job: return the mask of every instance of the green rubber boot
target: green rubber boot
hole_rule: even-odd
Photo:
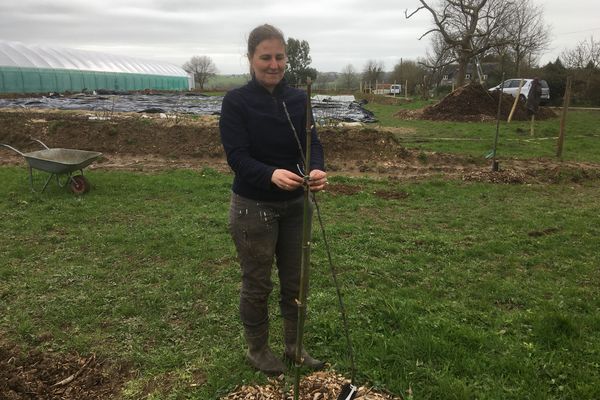
[[[271,350],[268,344],[268,337],[269,335],[268,328],[259,331],[246,329],[245,332],[245,338],[248,345],[248,349],[246,354],[246,358],[253,367],[269,375],[280,375],[286,371],[286,365],[278,358],[274,354]]]
[[[293,362],[295,361],[297,330],[297,322],[290,320],[284,320],[284,332],[285,348],[284,357]],[[322,361],[314,358],[308,354],[303,347],[301,354],[301,364],[313,370],[321,370],[326,364]]]

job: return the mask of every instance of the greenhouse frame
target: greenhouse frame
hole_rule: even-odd
[[[101,89],[118,91],[159,90],[191,90],[194,86],[193,75],[175,65],[163,62],[143,60],[132,57],[80,50],[52,47],[30,46],[18,42],[0,41],[0,93],[21,93],[76,92],[97,90]]]

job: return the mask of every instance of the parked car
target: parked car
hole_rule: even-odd
[[[516,97],[519,86],[521,79],[509,79],[504,81],[504,85],[503,90],[504,93],[510,94],[514,97]],[[542,88],[541,100],[541,104],[545,104],[549,102],[550,98],[550,90],[548,85],[545,80],[539,80]],[[526,101],[530,90],[533,79],[523,79],[523,83],[519,97],[524,101]],[[489,91],[496,91],[500,90],[501,85],[497,85],[497,86],[490,88]]]

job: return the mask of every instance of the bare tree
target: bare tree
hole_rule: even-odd
[[[527,65],[530,67],[533,60],[544,50],[548,48],[550,41],[550,29],[544,22],[542,8],[533,4],[531,0],[523,0],[514,3],[511,17],[508,21],[507,31],[512,40],[507,47],[513,53],[516,70],[516,76],[521,77],[521,68],[524,61],[528,60]]]
[[[443,39],[447,52],[458,64],[457,85],[464,84],[467,65],[477,56],[484,53],[492,48],[509,43],[510,39],[506,30],[507,20],[510,16],[509,12],[513,4],[511,1],[501,0],[442,0],[436,9],[431,6],[424,0],[420,0],[421,6],[411,13],[405,12],[405,17],[408,19],[423,9],[427,11],[433,16],[434,27],[423,34],[420,39],[432,33],[439,33]]]
[[[411,93],[414,93],[414,89],[417,84],[422,84],[424,76],[426,75],[426,71],[424,67],[416,62],[411,60],[402,60],[394,66],[394,69],[391,74],[391,79],[395,82],[400,83],[403,85],[408,81],[408,86]]]
[[[595,68],[600,68],[600,42],[594,40],[593,36],[588,40],[590,41],[585,40],[577,44],[577,46],[573,49],[564,51],[560,57],[567,68],[578,69],[583,69],[588,67]]]
[[[441,75],[445,68],[456,60],[451,47],[445,43],[443,36],[438,32],[434,32],[431,36],[430,41],[431,49],[426,49],[426,57],[418,59],[418,64],[429,70],[430,81],[435,83],[437,87],[441,79]]]
[[[577,46],[573,49],[564,51],[560,58],[563,60],[566,67],[573,70],[576,79],[582,79],[585,83],[585,89],[586,93],[589,92],[594,75],[598,76],[600,65],[600,42],[594,40],[593,36],[588,40],[590,41],[585,40],[577,44]]]
[[[204,56],[194,56],[181,67],[188,73],[193,73],[195,81],[200,90],[203,90],[208,78],[216,75],[217,69],[211,58],[203,55]]]
[[[426,51],[426,57],[419,62],[424,66],[430,69],[438,70],[450,64],[456,60],[452,47],[445,42],[443,36],[438,32],[434,32],[431,36],[430,42],[431,48],[431,53],[428,48]]]
[[[347,64],[342,70],[340,76],[341,81],[342,85],[345,89],[351,89],[356,87],[357,79],[357,74],[355,69],[352,64]]]
[[[384,64],[382,61],[368,60],[363,69],[362,79],[371,86],[372,86],[379,80],[383,77]]]

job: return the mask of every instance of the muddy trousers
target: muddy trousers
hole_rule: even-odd
[[[230,231],[237,250],[242,272],[242,282],[240,296],[240,316],[246,332],[262,333],[268,331],[268,299],[273,288],[271,273],[274,260],[276,265],[280,284],[279,303],[282,317],[287,320],[297,321],[298,312],[296,302],[299,290],[302,244],[303,204],[303,196],[288,201],[266,202],[251,200],[232,193],[230,212]],[[312,203],[310,209],[312,215]]]

